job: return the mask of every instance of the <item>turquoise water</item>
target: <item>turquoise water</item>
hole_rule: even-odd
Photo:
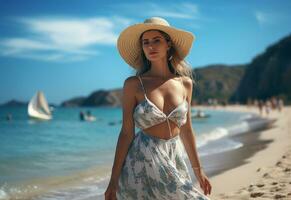
[[[42,180],[50,177],[69,176],[86,170],[92,168],[104,167],[111,168],[118,136],[121,126],[121,120],[122,112],[120,108],[105,107],[89,108],[65,108],[57,107],[53,113],[53,120],[49,121],[37,121],[27,118],[27,107],[0,107],[0,189],[5,190],[16,183],[25,182],[35,179]],[[198,150],[202,156],[215,152],[237,148],[238,144],[225,138],[227,127],[238,125],[247,114],[242,113],[215,111],[205,111],[212,116],[204,120],[192,120],[192,124],[197,137]],[[93,122],[83,122],[79,120],[79,112],[89,110],[98,119]],[[224,138],[223,145],[212,146],[210,147],[209,143]],[[13,117],[12,121],[5,121],[5,117],[7,113],[11,113]],[[192,112],[196,112],[194,108]]]

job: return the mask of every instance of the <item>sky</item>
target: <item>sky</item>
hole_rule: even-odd
[[[141,23],[147,18],[154,16],[163,17],[174,27],[192,32],[196,38],[189,54],[186,59],[194,69],[212,64],[245,64],[251,62],[254,57],[264,52],[267,47],[290,34],[291,28],[291,1],[285,0],[247,0],[243,1],[235,0],[216,1],[212,0],[188,1],[169,0],[151,1],[125,1],[73,0],[0,0],[0,104],[13,99],[21,101],[29,101],[38,89],[43,91],[49,103],[58,104],[71,98],[90,95],[94,91],[102,89],[108,90],[122,88],[125,78],[134,75],[134,70],[123,61],[118,52],[116,45],[117,39],[122,30],[132,24]]]

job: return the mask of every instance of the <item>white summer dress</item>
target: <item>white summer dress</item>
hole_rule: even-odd
[[[178,151],[178,143],[180,139],[179,135],[172,137],[170,126],[169,127],[170,120],[179,127],[185,124],[187,120],[188,104],[186,99],[167,115],[163,112],[153,103],[147,98],[145,89],[141,77],[138,76],[139,79],[144,92],[144,100],[136,106],[133,116],[134,118],[135,124],[140,130],[135,136],[129,148],[128,153],[122,168],[118,183],[117,198],[119,200],[151,200],[155,199],[162,200],[211,200],[194,187],[181,151]],[[169,139],[163,139],[150,135],[142,130],[164,122],[167,121],[171,138]]]

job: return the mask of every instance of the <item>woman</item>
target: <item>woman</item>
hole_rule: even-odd
[[[191,124],[191,102],[193,86],[191,71],[184,60],[192,45],[194,37],[191,33],[171,27],[165,19],[153,17],[142,23],[130,26],[121,33],[118,39],[118,50],[125,61],[137,70],[137,76],[130,77],[125,80],[123,88],[123,119],[122,128],[118,140],[111,178],[105,194],[105,199],[133,199],[137,200],[142,199],[209,199],[206,195],[211,193],[211,186],[207,177],[203,171],[197,154],[194,135]],[[194,187],[182,154],[179,150],[179,144],[180,138],[183,143],[195,174],[204,192],[204,195]],[[140,129],[135,136],[135,125]]]

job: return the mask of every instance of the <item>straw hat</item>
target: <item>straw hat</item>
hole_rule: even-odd
[[[172,41],[174,47],[179,55],[180,58],[183,59],[186,57],[190,50],[195,37],[191,32],[186,31],[172,27],[170,25],[165,19],[158,17],[152,17],[145,20],[144,23],[140,23],[132,25],[123,30],[120,35],[117,42],[117,46],[120,54],[125,61],[131,66],[137,69],[141,66],[142,62],[141,53],[142,50],[139,38],[142,33],[148,30],[155,29],[161,30],[169,35]]]

